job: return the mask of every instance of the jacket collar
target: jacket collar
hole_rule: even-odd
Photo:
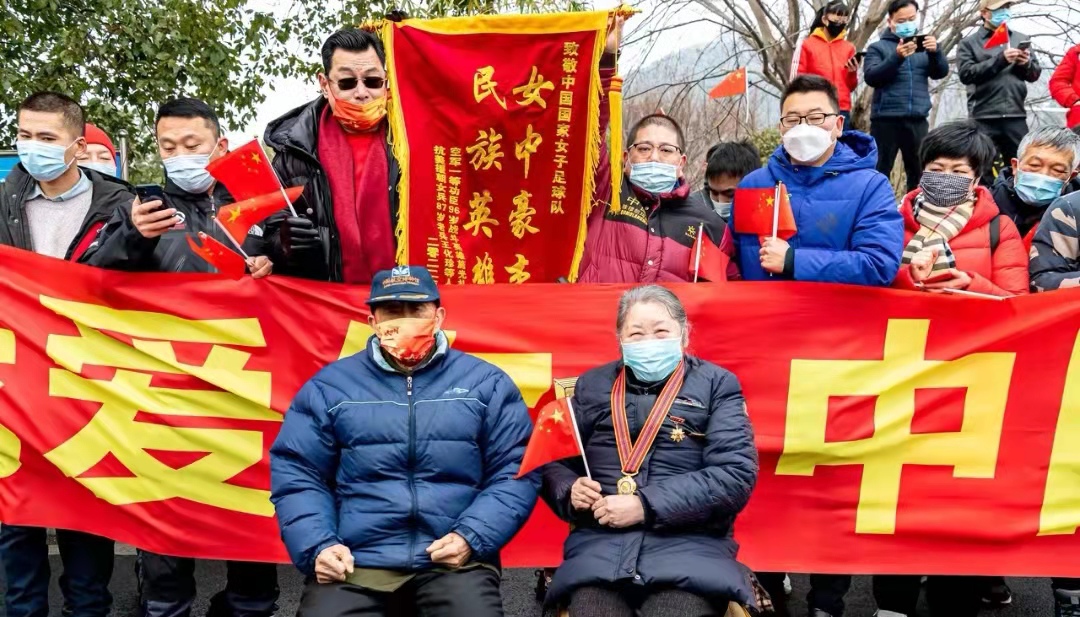
[[[52,202],[65,202],[79,196],[92,189],[92,183],[87,174],[80,169],[79,180],[67,191],[60,195],[51,198],[44,195],[39,182],[35,182],[27,199],[35,199],[39,197]]]
[[[449,350],[449,341],[444,332],[440,330],[436,334],[436,349],[428,358],[412,369],[411,373],[415,374],[434,364],[446,356]],[[406,374],[388,362],[382,352],[378,337],[373,335],[369,340],[369,351],[373,360],[378,367],[386,372],[398,374]]]
[[[835,41],[846,40],[848,30],[846,29],[840,33],[837,37],[830,39],[827,30],[823,27],[818,27],[810,34],[812,36],[820,38],[826,42],[831,43]]]
[[[170,200],[170,207],[178,203],[189,209],[196,209],[208,212],[214,208],[229,204],[235,201],[223,183],[215,181],[210,192],[195,194],[186,192],[166,177],[164,191]]]
[[[986,187],[978,186],[975,190],[976,198],[974,210],[972,216],[965,226],[964,230],[971,229],[976,229],[988,223],[1000,213],[991,193]],[[921,226],[915,219],[913,211],[914,200],[921,193],[919,188],[905,196],[901,207],[901,211],[906,229],[910,231],[918,231]]]

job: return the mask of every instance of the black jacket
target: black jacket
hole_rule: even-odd
[[[865,83],[874,89],[871,108],[871,118],[927,118],[932,108],[929,80],[941,80],[948,76],[949,66],[945,51],[917,53],[907,58],[902,58],[896,51],[901,39],[891,30],[886,30],[878,41],[868,47],[863,70]]]
[[[325,98],[321,98],[292,110],[269,124],[264,134],[264,143],[275,151],[272,166],[286,187],[305,186],[304,192],[294,205],[297,213],[310,219],[319,230],[323,245],[322,253],[313,250],[300,253],[304,258],[288,259],[278,249],[274,250],[275,272],[292,276],[337,282],[343,281],[343,262],[329,183],[326,173],[318,159],[318,130],[320,117],[327,104]],[[391,227],[396,226],[399,201],[398,191],[401,169],[388,142],[386,148],[390,182],[388,187]]]
[[[757,452],[740,384],[732,372],[688,355],[685,381],[636,479],[646,514],[644,524],[622,529],[601,528],[590,512],[573,511],[569,498],[571,485],[585,473],[580,458],[570,459],[543,467],[543,498],[556,514],[575,525],[564,547],[564,561],[554,575],[547,600],[558,603],[580,587],[627,581],[656,588],[673,587],[711,598],[751,604],[745,573],[735,559],[738,547],[732,537],[735,518],[748,501],[758,474]],[[610,396],[621,362],[614,362],[586,372],[577,382],[572,402],[592,477],[602,486],[604,495],[615,495],[617,479],[622,475],[611,416]],[[626,408],[631,438],[636,439],[664,383],[642,384],[628,378],[626,393]],[[673,440],[674,418],[681,420],[686,436],[682,441]]]
[[[0,185],[0,245],[8,246],[33,251],[31,234],[24,206],[38,183],[18,163]],[[87,251],[89,242],[105,224],[116,207],[130,206],[135,196],[130,186],[119,179],[101,174],[92,170],[80,169],[92,182],[92,195],[90,208],[79,231],[68,249],[65,259],[69,260],[78,259],[78,250]]]
[[[233,202],[233,198],[222,184],[216,183],[211,194],[195,194],[187,193],[168,180],[164,189],[166,197],[165,206],[176,209],[182,220],[178,225],[158,238],[150,239],[143,237],[131,221],[131,203],[124,204],[114,209],[111,217],[95,241],[79,261],[90,265],[110,269],[145,272],[213,272],[214,270],[206,261],[191,250],[187,238],[201,231],[213,237],[231,249],[232,244],[218,225],[213,221],[217,208]],[[254,226],[242,246],[250,256],[266,254],[261,228]]]
[[[1028,89],[1026,84],[1038,81],[1042,72],[1033,52],[1029,64],[1025,66],[1010,64],[1004,57],[1005,44],[985,50],[984,46],[993,34],[992,30],[982,26],[978,31],[962,40],[958,45],[956,57],[960,81],[967,86],[969,116],[974,119],[1017,118],[1026,117],[1025,103]],[[1031,37],[1010,29],[1010,44],[1014,48]]]

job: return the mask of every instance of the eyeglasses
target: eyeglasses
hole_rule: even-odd
[[[651,157],[654,151],[658,149],[662,158],[668,158],[676,156],[682,153],[681,148],[670,144],[662,144],[656,145],[645,142],[641,142],[630,145],[630,149],[640,157],[647,158]]]
[[[780,124],[785,128],[792,128],[801,124],[804,120],[808,125],[815,126],[820,126],[824,124],[829,117],[838,117],[839,113],[812,113],[807,115],[797,115],[793,114],[784,117],[780,120]]]
[[[337,80],[336,84],[338,89],[343,92],[351,91],[356,88],[361,81],[365,88],[374,90],[382,88],[386,84],[387,79],[383,77],[366,76],[362,78],[350,77]]]

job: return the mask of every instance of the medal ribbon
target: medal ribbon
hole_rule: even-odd
[[[685,363],[681,360],[655,402],[639,435],[636,443],[632,443],[625,407],[625,393],[626,371],[624,366],[616,378],[611,395],[611,412],[619,457],[623,473],[630,477],[637,473],[646,455],[651,448],[676,397],[682,386],[685,375]]]

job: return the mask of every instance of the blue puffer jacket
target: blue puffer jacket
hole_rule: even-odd
[[[927,118],[932,108],[932,103],[929,91],[929,80],[942,80],[949,74],[949,66],[946,54],[937,52],[920,52],[904,59],[895,51],[901,40],[892,30],[886,30],[878,41],[868,47],[864,61],[864,82],[874,89],[871,108],[871,119],[880,118]]]
[[[798,233],[788,241],[794,252],[793,276],[772,275],[761,268],[759,237],[747,234],[735,234],[743,280],[782,280],[786,278],[801,281],[841,283],[874,286],[886,286],[891,284],[899,268],[904,242],[903,220],[898,210],[896,198],[887,178],[876,171],[877,149],[874,141],[869,135],[850,130],[841,136],[833,156],[821,167],[793,166],[782,146],[773,153],[765,167],[746,176],[738,188],[773,188],[778,181],[784,181],[789,194]],[[741,201],[737,192],[733,210],[737,212]]]
[[[473,549],[473,560],[498,565],[500,550],[523,525],[535,505],[539,481],[538,474],[514,480],[533,426],[518,388],[501,369],[451,348],[440,332],[438,352],[410,377],[395,371],[385,361],[373,336],[366,351],[327,365],[300,390],[271,449],[271,499],[276,507],[282,538],[296,567],[311,576],[317,555],[326,548],[339,543],[351,548],[357,567],[418,571],[435,567],[424,549],[451,531],[459,533]]]
[[[564,561],[555,574],[547,598],[549,603],[561,602],[579,587],[624,581],[655,588],[674,587],[716,600],[752,604],[746,570],[735,561],[738,547],[732,536],[735,518],[748,501],[758,474],[757,454],[740,384],[732,372],[688,355],[685,381],[651,450],[635,479],[647,514],[644,524],[624,529],[602,528],[590,512],[576,512],[569,503],[570,488],[585,473],[580,459],[570,459],[544,467],[544,499],[561,518],[576,524],[564,547]],[[617,480],[622,476],[611,416],[610,394],[622,362],[614,362],[586,372],[576,383],[573,405],[593,479],[600,483],[606,496],[615,494]],[[664,384],[641,384],[630,374],[626,389],[626,410],[631,436],[635,441]],[[677,443],[670,436],[677,425],[672,418],[681,419],[687,437]]]

